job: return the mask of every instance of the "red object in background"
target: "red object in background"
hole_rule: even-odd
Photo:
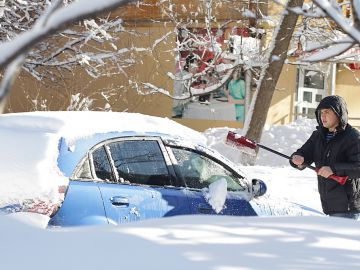
[[[207,64],[206,63],[211,61],[214,57],[215,56],[213,52],[209,51],[204,51],[200,52],[199,50],[198,54],[201,58],[200,65],[198,71],[198,72],[202,72],[207,66]]]
[[[200,59],[199,68],[199,72],[203,71],[207,65],[205,63],[214,58],[215,56],[214,52],[210,51],[206,47],[193,45],[192,49],[180,51],[181,58],[185,59],[187,57],[192,53],[198,55]],[[195,35],[199,38],[209,39],[208,34],[208,30],[204,28],[190,28],[186,29],[179,29],[178,35],[178,39],[181,44],[186,41],[188,37],[181,36],[182,31],[187,31]],[[227,28],[220,29],[218,28],[211,28],[211,34],[212,36],[220,46],[223,46],[225,39],[225,33]],[[235,35],[245,37],[249,37],[249,29],[242,27],[232,27],[231,30],[231,35]]]
[[[232,27],[232,35],[236,35],[244,37],[249,37],[249,29],[247,28],[234,27],[233,29]]]
[[[360,70],[360,63],[351,63],[347,64],[350,69],[353,70]]]

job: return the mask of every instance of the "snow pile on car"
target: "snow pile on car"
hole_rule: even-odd
[[[87,112],[39,112],[6,114],[0,115],[0,142],[1,146],[0,157],[0,209],[8,212],[26,210],[48,214],[58,205],[62,197],[59,193],[59,186],[67,185],[68,180],[59,169],[57,165],[59,140],[63,136],[69,143],[96,133],[131,131],[139,135],[151,132],[165,134],[204,144],[206,140],[202,134],[179,124],[169,119],[130,113],[102,112],[85,111]]]

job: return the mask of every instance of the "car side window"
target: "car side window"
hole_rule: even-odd
[[[172,148],[172,151],[177,162],[177,164],[175,167],[176,172],[182,177],[187,187],[192,188],[201,189],[207,187],[212,183],[218,180],[223,179],[227,180],[227,189],[230,191],[242,191],[246,188],[241,185],[237,177],[233,173],[229,171],[220,164],[207,157],[195,152],[188,150],[176,148]]]
[[[88,157],[86,157],[82,162],[82,163],[78,164],[81,166],[77,169],[76,170],[74,176],[71,178],[76,179],[92,179],[91,171]]]
[[[108,144],[108,148],[109,150],[119,177],[119,178],[123,178],[124,181],[135,184],[154,185],[159,186],[170,185],[170,178],[167,166],[160,147],[157,141],[147,140],[125,140]]]
[[[112,172],[108,157],[105,149],[103,145],[92,152],[93,162],[96,176],[100,179],[105,180],[115,181],[114,176]]]

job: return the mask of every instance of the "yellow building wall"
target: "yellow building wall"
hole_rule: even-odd
[[[356,127],[360,127],[360,70],[350,70],[342,64],[338,66],[336,77],[336,87],[335,94],[339,95],[343,97],[347,103],[348,110],[349,116],[349,123]]]
[[[267,124],[286,124],[294,121],[296,86],[296,81],[297,65],[289,65],[285,64],[281,73],[277,86],[277,88],[274,94],[266,121]],[[356,127],[360,128],[360,74],[360,70],[351,70],[343,64],[338,64],[336,75],[334,94],[342,96],[345,100],[347,104],[349,116],[349,123]],[[330,87],[330,82],[327,82],[328,87]],[[329,90],[328,89],[330,95],[330,88]]]
[[[20,74],[13,87],[7,105],[7,112],[17,112],[39,110],[67,110],[74,95],[80,94],[80,99],[85,100],[88,96],[92,101],[91,110],[104,110],[104,96],[108,96],[108,102],[111,106],[111,110],[143,113],[163,117],[171,117],[173,100],[167,96],[159,93],[147,94],[145,89],[135,90],[133,82],[138,81],[141,89],[141,82],[146,82],[167,90],[172,94],[173,88],[173,80],[166,75],[167,72],[175,73],[175,56],[174,51],[176,38],[174,32],[175,26],[170,23],[165,24],[160,18],[161,14],[157,6],[143,6],[141,12],[133,5],[125,8],[126,12],[120,11],[113,16],[128,14],[126,25],[141,35],[134,35],[122,33],[116,48],[127,48],[131,51],[123,56],[137,60],[134,66],[124,69],[126,75],[121,74],[95,79],[90,77],[80,68],[67,74],[55,84],[49,81],[39,81],[24,72]],[[203,130],[207,128],[224,126],[235,127],[241,127],[241,124],[234,121],[208,121],[185,119],[180,119],[179,122],[198,130]],[[225,18],[230,14],[233,19],[240,19],[242,7],[248,2],[237,2],[238,8],[233,10],[228,9],[222,1],[218,1],[215,11]],[[193,1],[181,1],[186,7],[188,12],[193,11],[198,11],[198,6],[191,3]],[[167,34],[169,34],[165,42],[161,42],[149,52],[143,52]],[[159,19],[159,23],[146,21],[146,19]],[[204,27],[204,23],[194,23],[195,27]],[[142,52],[133,48],[145,48]],[[147,3],[155,3],[155,0],[148,0]],[[223,24],[219,20],[217,26]],[[234,22],[228,25],[238,24]],[[61,43],[66,41],[57,41]]]
[[[123,57],[136,58],[136,64],[125,70],[126,75],[120,74],[109,77],[103,77],[96,79],[91,79],[84,71],[79,69],[65,78],[58,84],[44,84],[23,71],[14,85],[7,103],[7,112],[18,112],[38,110],[67,110],[72,96],[80,93],[81,98],[89,97],[94,100],[90,110],[104,110],[104,99],[102,93],[111,93],[109,100],[112,111],[123,111],[140,113],[163,117],[171,117],[173,101],[170,97],[159,93],[145,94],[146,90],[142,89],[139,94],[129,82],[139,81],[149,83],[166,90],[171,94],[173,90],[173,80],[166,75],[167,72],[175,73],[175,57],[173,49],[175,45],[175,34],[170,34],[166,41],[158,45],[150,52],[133,50]],[[136,31],[141,34],[146,34],[136,36],[124,34],[117,45],[118,48],[148,48],[167,33],[172,33],[173,27],[158,26],[153,24],[146,26],[137,25]],[[200,131],[213,127],[241,127],[241,124],[234,121],[216,121],[206,120],[176,119],[178,122]]]
[[[294,105],[295,96],[296,90],[296,75],[297,69],[295,65],[284,64],[283,68],[278,81],[277,86],[272,99],[271,106],[268,113],[266,123],[269,124],[286,124],[293,121]]]
[[[168,20],[168,16],[164,13],[170,13],[175,16],[179,20],[187,21],[189,19],[201,21],[204,21],[206,10],[205,11],[206,2],[202,0],[184,0],[168,1],[146,0],[128,4],[113,11],[111,16],[114,17],[118,16],[128,22],[132,21],[136,23],[143,21],[155,20],[159,21],[164,20]],[[217,22],[218,21],[238,20],[242,18],[242,12],[245,8],[249,9],[249,1],[232,1],[212,0],[212,13],[216,15]],[[262,14],[266,15],[267,9],[267,5],[266,1],[259,1],[258,5],[262,12]]]
[[[146,95],[140,95],[129,85],[129,81],[139,81],[148,82],[167,90],[171,93],[173,88],[173,81],[166,76],[166,71],[175,72],[174,53],[170,48],[174,48],[175,37],[170,35],[165,45],[160,45],[148,55],[134,51],[129,54],[140,60],[134,66],[126,70],[127,76],[119,75],[90,80],[88,75],[79,70],[64,80],[62,85],[55,85],[48,87],[23,72],[14,85],[8,104],[8,111],[13,112],[36,110],[66,110],[69,105],[71,96],[80,92],[82,97],[88,96],[94,99],[92,110],[103,109],[104,100],[100,93],[105,89],[113,89],[115,94],[109,98],[113,111],[120,111],[135,112],[170,118],[173,100],[165,95],[157,93]],[[285,65],[277,86],[267,118],[267,124],[285,124],[293,120],[292,116],[296,79],[296,66],[290,65]],[[137,32],[146,33],[148,38],[128,36],[121,39],[118,48],[124,47],[128,48],[137,47],[147,48],[158,39],[174,28],[137,26]],[[200,131],[213,127],[226,127],[241,128],[242,124],[235,121],[215,121],[207,120],[175,119],[179,122]],[[45,100],[46,105],[40,103],[34,104],[36,99]]]
[[[148,53],[140,52],[132,48],[147,48],[171,30],[170,28],[158,27],[149,27],[137,26],[137,33],[147,34],[145,39],[143,35],[136,36],[127,34],[123,34],[118,44],[116,44],[118,48],[127,48],[131,51],[124,55],[124,59],[130,58],[137,59],[134,65],[129,68],[124,69],[126,74],[119,74],[108,77],[92,78],[81,69],[76,70],[72,73],[67,73],[65,77],[56,84],[48,81],[44,83],[35,79],[23,71],[14,84],[8,103],[8,112],[14,112],[36,110],[66,110],[69,105],[71,96],[81,92],[81,97],[89,97],[93,99],[93,104],[91,109],[96,110],[104,109],[104,100],[103,93],[110,95],[109,102],[113,110],[122,111],[137,112],[162,116],[170,115],[172,104],[172,100],[167,96],[160,94],[139,95],[130,83],[136,81],[145,82],[149,82],[157,86],[168,90],[172,90],[172,81],[167,78],[166,71],[174,72],[175,68],[174,59],[174,52],[169,48],[174,48],[174,44],[175,40],[174,36],[170,36],[165,44],[160,43],[152,52]],[[44,106],[40,108],[40,105],[35,106],[34,100],[44,100]]]

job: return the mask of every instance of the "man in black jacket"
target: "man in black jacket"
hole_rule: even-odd
[[[301,169],[305,168],[304,164],[309,165],[314,162],[317,169],[318,187],[323,210],[325,214],[332,216],[360,219],[360,133],[348,123],[348,114],[345,101],[338,95],[324,97],[320,102],[315,112],[317,121],[319,125],[302,147],[292,154],[290,164],[294,167]],[[348,176],[345,183],[338,182],[328,177],[334,174],[340,176]]]

